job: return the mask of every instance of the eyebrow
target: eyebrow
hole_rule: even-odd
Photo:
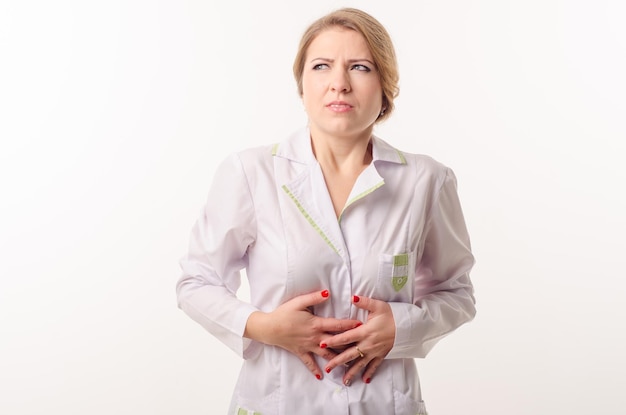
[[[367,62],[374,66],[376,65],[371,60],[364,58],[360,58],[362,59],[349,59],[348,62],[349,63],[363,62]],[[319,58],[314,58],[310,60],[310,64],[311,63],[318,60],[329,62],[334,62],[334,59],[318,57]]]

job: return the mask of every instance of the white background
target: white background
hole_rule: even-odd
[[[371,13],[387,27],[396,45],[401,72],[401,91],[395,115],[376,131],[402,150],[430,154],[454,169],[477,261],[473,274],[478,312],[476,319],[441,342],[426,359],[419,361],[424,395],[431,414],[624,414],[623,392],[626,385],[625,295],[626,171],[624,167],[626,128],[626,7],[622,0],[293,1],[283,0],[217,2],[170,0],[48,1],[8,0],[0,4],[0,414],[225,414],[241,361],[177,308],[174,289],[191,226],[200,212],[216,163],[233,150],[277,141],[307,121],[290,71],[300,34],[313,19],[339,6],[355,5]]]

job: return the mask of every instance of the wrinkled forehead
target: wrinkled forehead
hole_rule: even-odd
[[[305,56],[307,60],[313,58],[313,55],[335,54],[340,53],[345,56],[352,55],[350,58],[355,58],[372,59],[372,54],[369,46],[364,36],[359,32],[353,29],[340,26],[332,26],[323,29],[313,37],[306,50]]]

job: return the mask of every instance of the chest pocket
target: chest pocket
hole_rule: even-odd
[[[412,302],[413,298],[413,289],[415,269],[415,255],[412,251],[407,253],[391,254],[381,254],[379,258],[378,277],[376,290],[377,298],[387,301],[400,302]]]

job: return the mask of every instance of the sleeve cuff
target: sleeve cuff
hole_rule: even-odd
[[[239,336],[239,341],[231,346],[234,351],[245,359],[253,359],[261,352],[262,344],[256,341],[250,339],[243,336],[248,318],[254,312],[259,310],[250,304],[244,304],[238,311],[234,321],[236,331]]]
[[[397,302],[390,302],[389,304],[393,313],[396,329],[393,347],[386,357],[389,359],[405,357],[407,348],[413,348],[417,345],[411,344],[410,335],[412,329],[412,323],[409,311],[409,307],[415,307],[413,304]]]

